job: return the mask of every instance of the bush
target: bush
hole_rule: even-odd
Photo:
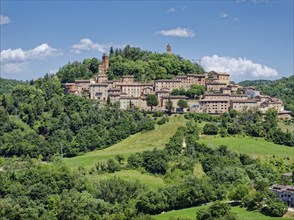
[[[203,130],[204,134],[209,135],[216,135],[218,132],[218,128],[216,124],[211,123],[207,123],[203,128]]]

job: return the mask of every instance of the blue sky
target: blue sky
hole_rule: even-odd
[[[225,1],[75,1],[15,1],[1,0],[0,24],[1,32],[1,77],[6,78],[27,80],[41,77],[46,73],[55,73],[59,68],[68,63],[94,57],[101,58],[103,52],[108,52],[110,46],[117,47],[122,47],[126,45],[137,46],[142,49],[160,53],[164,52],[168,43],[172,44],[173,52],[187,59],[200,62],[206,70],[226,71],[231,74],[233,80],[238,81],[249,79],[276,79],[293,74],[293,0],[247,0]]]

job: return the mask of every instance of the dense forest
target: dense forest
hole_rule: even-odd
[[[258,80],[248,81],[250,80],[243,81],[239,83],[241,86],[253,86],[255,87],[262,92],[262,94],[268,95],[274,97],[280,98],[284,103],[285,105],[285,109],[294,112],[294,76],[289,76],[291,77],[284,77],[280,79],[276,80]]]
[[[76,169],[70,169],[61,162],[60,157],[55,157],[52,164],[43,164],[38,161],[27,158],[22,159],[16,158],[0,160],[0,219],[78,219],[125,220],[134,219],[149,220],[153,218],[147,214],[155,214],[174,209],[180,209],[199,205],[214,201],[211,207],[215,210],[202,210],[197,213],[197,219],[229,219],[234,220],[238,218],[229,211],[229,206],[218,201],[225,200],[233,200],[237,204],[249,210],[255,210],[271,216],[282,216],[287,210],[286,206],[272,193],[267,188],[273,183],[291,184],[281,177],[282,173],[291,170],[290,166],[285,164],[282,159],[273,158],[267,163],[250,158],[247,154],[238,154],[231,151],[225,146],[214,149],[198,143],[200,131],[198,125],[194,120],[190,120],[185,126],[179,127],[177,131],[166,145],[164,150],[146,151],[130,155],[127,160],[120,155],[97,164],[89,170],[81,166]],[[125,169],[135,169],[159,176],[164,179],[165,186],[153,188],[138,181],[126,180],[117,177],[96,179],[100,175]],[[193,171],[194,164],[201,164],[205,175],[196,177]],[[182,144],[184,138],[186,143],[185,149]]]
[[[118,106],[101,106],[98,102],[71,95],[64,95],[60,81],[54,76],[47,75],[33,82],[33,85],[18,85],[13,89],[11,93],[7,93],[0,96],[0,155],[8,157],[17,156],[29,156],[35,158],[40,157],[46,160],[50,159],[55,153],[61,153],[67,156],[73,156],[79,153],[107,147],[137,132],[144,130],[149,130],[154,128],[154,122],[147,116],[135,109],[131,109],[127,111],[120,110]]]
[[[20,80],[5,79],[0,77],[0,95],[4,94],[5,93],[10,93],[15,86],[21,84],[28,84],[28,82],[18,81]]]

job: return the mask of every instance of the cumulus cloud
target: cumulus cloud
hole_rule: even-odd
[[[19,73],[27,71],[27,67],[28,63],[27,62],[24,62],[20,63],[8,63],[1,65],[1,73],[3,70],[3,72],[11,74],[9,73]]]
[[[60,55],[61,53],[60,51],[56,49],[51,47],[46,43],[45,43],[38,46],[33,49],[27,50],[23,50],[22,48],[14,49],[9,48],[9,49],[1,51],[1,55],[0,60],[3,62],[16,62],[29,60],[34,59],[41,59],[52,56]]]
[[[227,18],[229,16],[228,13],[224,12],[222,12],[218,15],[222,18]]]
[[[176,27],[178,28],[167,30],[162,30],[155,33],[157,35],[169,36],[180,37],[194,37],[196,35],[193,30],[191,30],[188,28],[184,28]]]
[[[206,56],[201,58],[201,63],[207,72],[212,70],[222,72],[226,72],[234,76],[241,76],[243,75],[255,77],[270,77],[277,76],[278,74],[277,70],[264,65],[252,62],[252,61],[245,58],[241,58],[221,57],[217,55],[212,55],[214,56]]]
[[[172,7],[168,9],[167,12],[168,13],[172,13],[176,12],[176,11],[175,7]]]
[[[72,45],[72,50],[73,48],[76,53],[80,53],[83,50],[92,50],[101,52],[105,52],[107,48],[111,47],[110,46],[105,44],[101,44],[95,43],[91,40],[88,38],[82,38],[78,44],[76,44]]]
[[[11,23],[11,20],[8,16],[0,15],[0,25],[2,25],[6,24]]]
[[[109,50],[111,46],[115,48],[122,48],[126,45],[120,45],[108,44],[104,44],[94,43],[91,39],[87,38],[82,38],[78,44],[71,45],[73,46],[71,47],[74,53],[79,53],[82,51],[96,51],[101,52],[103,53],[107,51],[105,50]]]
[[[28,50],[23,50],[22,48],[12,49],[11,48],[4,50],[2,50],[0,55],[1,67],[1,72],[10,73],[20,73],[26,71],[27,71],[27,65],[33,60],[39,60],[54,56],[62,55],[61,51],[57,49],[53,48],[46,43],[44,43],[32,49]]]

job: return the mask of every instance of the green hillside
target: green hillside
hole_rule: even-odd
[[[282,145],[275,144],[272,142],[265,141],[263,138],[254,138],[246,136],[226,137],[223,138],[218,136],[204,136],[201,140],[201,142],[206,144],[210,147],[215,148],[219,147],[221,145],[227,145],[229,149],[233,150],[240,153],[245,153],[257,158],[257,157],[262,158],[272,157],[274,155],[277,157],[290,157],[294,161],[294,147],[289,147]]]
[[[132,135],[126,139],[108,148],[102,150],[98,150],[87,153],[83,155],[71,158],[63,158],[64,162],[71,167],[82,165],[88,168],[92,166],[99,161],[105,161],[110,158],[118,154],[121,154],[125,156],[136,152],[140,152],[148,150],[153,150],[154,148],[163,149],[170,138],[176,131],[179,126],[184,126],[187,120],[180,116],[178,117],[171,117],[168,123],[161,125],[156,125],[154,130],[141,132],[136,134]]]
[[[158,215],[155,215],[154,218],[156,220],[170,220],[170,218],[184,218],[188,219],[195,220],[197,211],[206,207],[207,207],[207,205],[205,206],[201,206],[190,208],[173,211],[166,212]],[[291,218],[272,217],[266,216],[258,212],[247,211],[243,208],[237,207],[232,207],[232,212],[237,214],[239,220],[284,220],[289,219]]]

